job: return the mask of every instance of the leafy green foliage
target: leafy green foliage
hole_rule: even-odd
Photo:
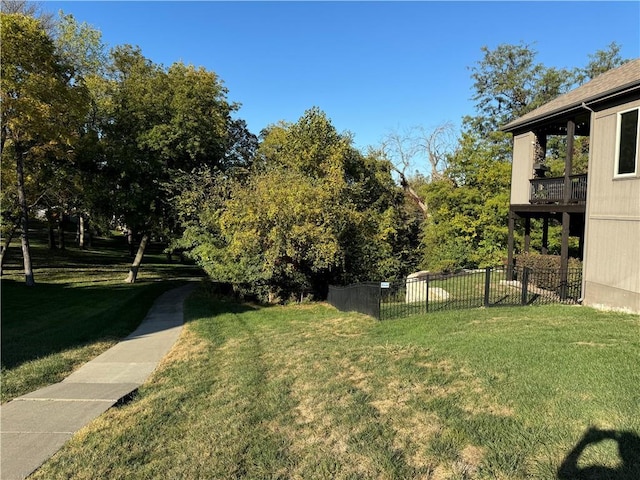
[[[423,267],[435,271],[447,271],[462,267],[472,268],[498,265],[502,263],[507,241],[507,220],[511,164],[504,159],[507,155],[504,141],[489,143],[479,137],[467,132],[461,138],[459,149],[450,157],[447,178],[427,185],[423,189],[430,207],[430,217],[425,221],[423,237],[424,259]]]
[[[136,231],[149,231],[168,238],[179,234],[174,208],[167,193],[176,189],[170,186],[180,173],[202,168],[223,168],[231,161],[227,151],[245,139],[245,150],[250,150],[250,138],[243,125],[231,120],[230,113],[237,108],[226,100],[226,91],[217,75],[204,69],[177,63],[166,69],[145,58],[139,49],[127,46],[117,48],[112,52],[113,64],[107,95],[110,99],[101,129],[105,155],[105,162],[100,173],[108,179],[108,204],[123,224]]]
[[[3,107],[2,124],[2,147],[3,153],[6,142],[11,142],[16,150],[33,157],[40,157],[49,151],[63,152],[65,147],[78,135],[79,126],[86,111],[87,91],[82,85],[72,83],[73,76],[70,65],[62,62],[56,52],[54,44],[35,19],[18,14],[2,14],[2,103]]]
[[[619,67],[625,62],[620,55],[621,46],[615,42],[611,42],[605,50],[599,50],[594,53],[589,55],[589,63],[583,68],[577,68],[574,70],[575,80],[577,84],[582,84],[611,69]]]
[[[15,194],[3,195],[9,203],[3,206],[3,217],[12,217],[18,209],[21,220],[21,236],[26,284],[33,285],[34,281],[30,258],[28,218],[31,200],[35,206],[48,190],[54,190],[69,158],[69,154],[80,135],[81,125],[88,109],[88,94],[83,84],[74,77],[73,68],[57,54],[54,44],[37,19],[17,13],[13,14],[1,14],[2,54],[0,85],[2,107],[0,156],[3,163],[8,162],[15,164]],[[55,170],[56,176],[46,174]],[[2,170],[7,170],[4,164]]]
[[[548,69],[541,64],[535,63],[536,51],[529,45],[522,43],[518,45],[502,44],[492,50],[485,46],[481,50],[484,56],[471,70],[475,93],[472,98],[476,101],[477,117],[466,117],[465,123],[482,136],[497,130],[501,126],[521,116],[566,91],[572,83],[571,74],[568,70]]]
[[[234,177],[198,173],[180,179],[185,187],[175,200],[186,233],[178,246],[190,249],[190,253],[214,279],[229,282],[264,299],[287,299],[293,294],[311,293],[322,296],[329,282],[343,283],[382,278],[402,272],[409,252],[409,234],[403,212],[401,192],[391,178],[389,164],[372,155],[366,157],[352,147],[350,137],[337,132],[324,113],[314,107],[293,124],[280,123],[265,129],[252,172]]]
[[[546,270],[558,270],[561,265],[561,257],[558,255],[544,255],[534,252],[527,253],[522,253],[516,256],[516,265],[533,269]],[[581,261],[575,258],[570,258],[569,263],[569,269],[576,269],[581,268]]]

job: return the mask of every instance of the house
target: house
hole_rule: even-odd
[[[556,219],[562,223],[561,271],[567,272],[569,253],[569,236],[577,237],[583,263],[582,282],[583,305],[640,313],[640,58],[605,73],[517,119],[501,128],[513,135],[512,175],[509,220],[508,264],[513,266],[515,222],[524,223],[524,250],[529,251],[532,219],[541,219],[543,254],[547,246],[549,219]],[[566,136],[567,150],[563,177],[549,178],[545,161],[547,154],[547,139],[553,135]],[[589,136],[588,173],[573,175],[573,144],[576,136]]]

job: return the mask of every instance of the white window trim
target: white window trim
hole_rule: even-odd
[[[640,107],[634,107],[617,113],[617,121],[615,150],[614,174],[614,178],[634,178],[640,176],[640,157],[638,153],[638,146],[640,143]],[[638,117],[636,137],[635,167],[634,172],[624,173],[618,173],[619,163],[620,147],[621,125],[622,115],[633,111],[638,111]]]

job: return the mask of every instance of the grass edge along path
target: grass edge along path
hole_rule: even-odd
[[[640,457],[622,459],[614,439],[590,443],[573,466],[569,454],[587,432],[614,432],[633,443],[640,434],[637,362],[640,358],[640,317],[561,306],[456,311],[393,322],[378,322],[359,314],[342,313],[322,304],[263,308],[219,302],[199,293],[186,302],[186,327],[181,338],[152,378],[129,404],[112,409],[81,432],[33,476],[37,478],[314,478],[555,479],[564,460],[570,475],[593,466],[604,476],[595,478],[635,479],[640,471]]]

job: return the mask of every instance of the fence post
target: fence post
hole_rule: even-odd
[[[426,277],[425,281],[426,285],[425,299],[426,305],[426,313],[430,312],[429,311],[429,274],[427,274]]]
[[[523,267],[522,280],[522,291],[521,302],[522,306],[527,304],[528,290],[529,272],[529,268],[527,267]]]
[[[567,299],[568,295],[568,267],[566,270],[561,268],[560,271],[560,298],[563,302]]]
[[[382,320],[381,313],[381,307],[382,289],[382,285],[379,281],[378,283],[378,287],[377,306],[377,314],[376,316],[377,320],[381,321]]]
[[[490,286],[491,272],[492,268],[490,267],[486,267],[485,272],[485,279],[484,300],[484,306],[487,307],[489,306],[490,292]]]

